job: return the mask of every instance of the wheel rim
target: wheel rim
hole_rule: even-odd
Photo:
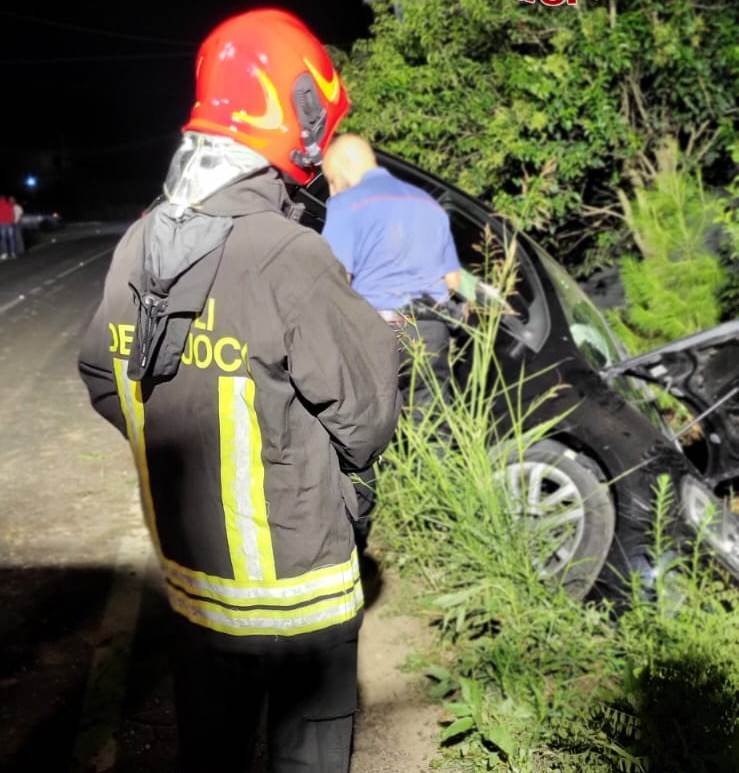
[[[560,469],[544,462],[524,461],[509,466],[506,473],[508,489],[514,516],[521,519],[532,536],[532,559],[542,578],[552,577],[561,572],[574,558],[583,540],[585,529],[585,503],[573,479]]]

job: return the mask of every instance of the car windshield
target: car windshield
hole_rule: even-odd
[[[537,245],[536,252],[551,279],[569,326],[574,342],[590,365],[597,371],[628,358],[629,354],[622,343],[613,332],[601,313],[568,272]],[[655,397],[650,387],[645,382],[632,378],[618,377],[611,380],[611,385],[626,399],[641,410],[659,431],[666,432],[666,426],[663,419],[655,407]]]
[[[627,353],[610,328],[600,312],[568,272],[542,250],[536,250],[551,279],[567,320],[574,342],[591,366],[597,370],[614,364],[626,358]]]

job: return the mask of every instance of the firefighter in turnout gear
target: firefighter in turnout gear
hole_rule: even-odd
[[[308,183],[348,105],[346,92],[323,46],[299,20],[280,10],[260,10],[233,17],[216,28],[202,45],[197,59],[195,104],[166,179],[163,199],[128,230],[114,253],[100,305],[84,338],[79,365],[95,410],[120,430],[130,443],[138,473],[143,509],[175,616],[175,685],[182,771],[248,770],[263,706],[267,706],[267,741],[270,771],[347,772],[352,722],[356,704],[356,647],[363,602],[352,524],[358,504],[349,474],[371,464],[391,438],[399,412],[397,343],[389,327],[348,285],[342,268],[321,236],[299,225],[284,182]]]

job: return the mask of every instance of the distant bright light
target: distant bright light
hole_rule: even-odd
[[[37,177],[33,175],[28,175],[25,179],[24,183],[27,188],[32,189],[37,187],[38,181]]]

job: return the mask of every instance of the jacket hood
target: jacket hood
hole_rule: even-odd
[[[232,219],[228,217],[207,215],[188,209],[179,214],[176,205],[166,202],[157,206],[150,214],[145,228],[144,241],[144,272],[165,282],[175,279],[201,258],[224,242],[232,227]]]
[[[191,322],[202,310],[218,270],[227,238],[233,227],[233,218],[271,211],[293,219],[298,219],[302,208],[292,203],[279,173],[270,167],[243,176],[224,185],[195,207],[183,208],[170,200],[161,203],[146,215],[140,245],[141,256],[129,279],[138,311],[138,315],[128,373],[131,379],[140,380],[146,376],[165,378],[173,376],[177,370]]]

